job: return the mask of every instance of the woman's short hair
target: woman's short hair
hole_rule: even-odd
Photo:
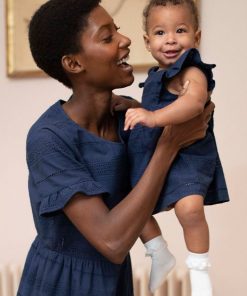
[[[98,6],[101,0],[49,0],[36,11],[32,17],[29,26],[29,42],[32,55],[37,66],[50,76],[56,79],[71,89],[72,85],[71,82],[65,72],[62,65],[61,60],[64,55],[77,53],[82,49],[79,42],[81,34],[87,25],[88,16],[93,9]]]

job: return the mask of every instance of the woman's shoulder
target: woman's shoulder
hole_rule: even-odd
[[[94,146],[101,147],[103,150],[111,144],[116,148],[118,143],[108,141],[90,132],[86,129],[81,127],[71,120],[65,113],[60,102],[58,101],[44,112],[32,126],[29,131],[27,136],[26,145],[27,156],[31,154],[49,154],[59,150],[68,154],[73,154],[77,155],[79,149],[83,149],[84,153],[91,153]],[[122,141],[120,143],[126,142],[125,138],[127,138],[126,132],[123,131],[125,114],[123,111],[117,111],[116,115],[118,123],[118,133]]]
[[[73,125],[71,125],[68,119],[64,116],[62,106],[61,108],[62,101],[58,101],[48,108],[36,121],[31,127],[28,133],[27,138],[27,149],[35,150],[40,148],[42,146],[52,146],[56,143],[60,142],[61,144],[66,138],[66,142],[71,138],[71,142],[74,140],[69,136],[75,133],[72,133],[72,129],[74,129]]]
[[[34,131],[37,129],[41,128],[41,127],[55,124],[57,122],[62,120],[61,112],[60,108],[63,101],[59,100],[52,105],[45,111],[40,115],[38,119],[34,122],[30,129],[30,132]]]

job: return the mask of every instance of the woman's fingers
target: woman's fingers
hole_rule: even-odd
[[[211,101],[206,107],[204,110],[203,114],[204,118],[207,123],[210,121],[212,114],[215,108],[215,104]]]
[[[190,82],[191,81],[187,80],[182,87],[182,90],[179,94],[179,96],[182,96],[187,92]]]
[[[198,134],[198,139],[204,138],[206,134],[208,126],[208,122],[209,122],[212,116],[215,106],[215,104],[214,103],[210,101],[210,102],[205,108],[202,114],[202,117],[203,121],[200,120],[202,119],[199,119],[198,127],[201,126],[200,131]],[[201,123],[199,122],[201,121]],[[197,118],[196,119],[197,121]],[[200,126],[199,124],[200,123]]]

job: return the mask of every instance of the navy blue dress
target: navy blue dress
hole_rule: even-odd
[[[213,128],[213,118],[210,122],[206,137],[187,148],[181,150],[174,162],[167,177],[154,213],[169,209],[175,203],[180,199],[188,195],[198,194],[203,196],[205,205],[215,204],[229,201],[229,198],[223,171],[216,144]],[[183,54],[177,61],[177,62],[166,70],[160,70],[156,67],[150,69],[148,77],[145,82],[142,100],[142,104],[143,108],[153,111],[164,107],[175,101],[178,96],[169,92],[165,86],[167,82],[187,67],[195,66],[199,68],[206,76],[208,83],[208,91],[212,91],[215,85],[213,78],[212,69],[215,65],[206,64],[201,61],[199,52],[195,49],[190,49]],[[153,153],[159,137],[163,128],[150,128],[138,125],[130,132],[128,147],[131,169],[131,177],[132,187],[136,184],[142,175]]]
[[[29,172],[29,188],[32,210],[37,233],[37,237],[33,243],[27,257],[18,292],[19,296],[133,296],[131,264],[129,254],[123,264],[113,264],[96,250],[71,223],[62,210],[75,193],[80,192],[89,196],[101,194],[105,203],[110,209],[120,202],[130,191],[129,170],[126,145],[121,137],[121,142],[111,142],[96,136],[79,126],[68,118],[62,107],[63,102],[59,101],[47,110],[30,129],[27,140],[27,161]],[[119,113],[119,133],[123,128],[124,114]]]

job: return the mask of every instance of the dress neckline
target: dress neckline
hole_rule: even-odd
[[[122,137],[121,138],[120,125],[120,117],[118,112],[116,112],[118,116],[117,117],[118,120],[117,133],[119,140],[120,141],[112,141],[96,135],[85,128],[84,128],[79,125],[69,117],[62,107],[63,104],[67,102],[63,100],[59,100],[55,105],[60,112],[61,114],[66,120],[67,121],[73,125],[73,126],[82,131],[89,136],[92,137],[97,140],[100,141],[111,144],[120,145],[124,145],[124,141]]]

